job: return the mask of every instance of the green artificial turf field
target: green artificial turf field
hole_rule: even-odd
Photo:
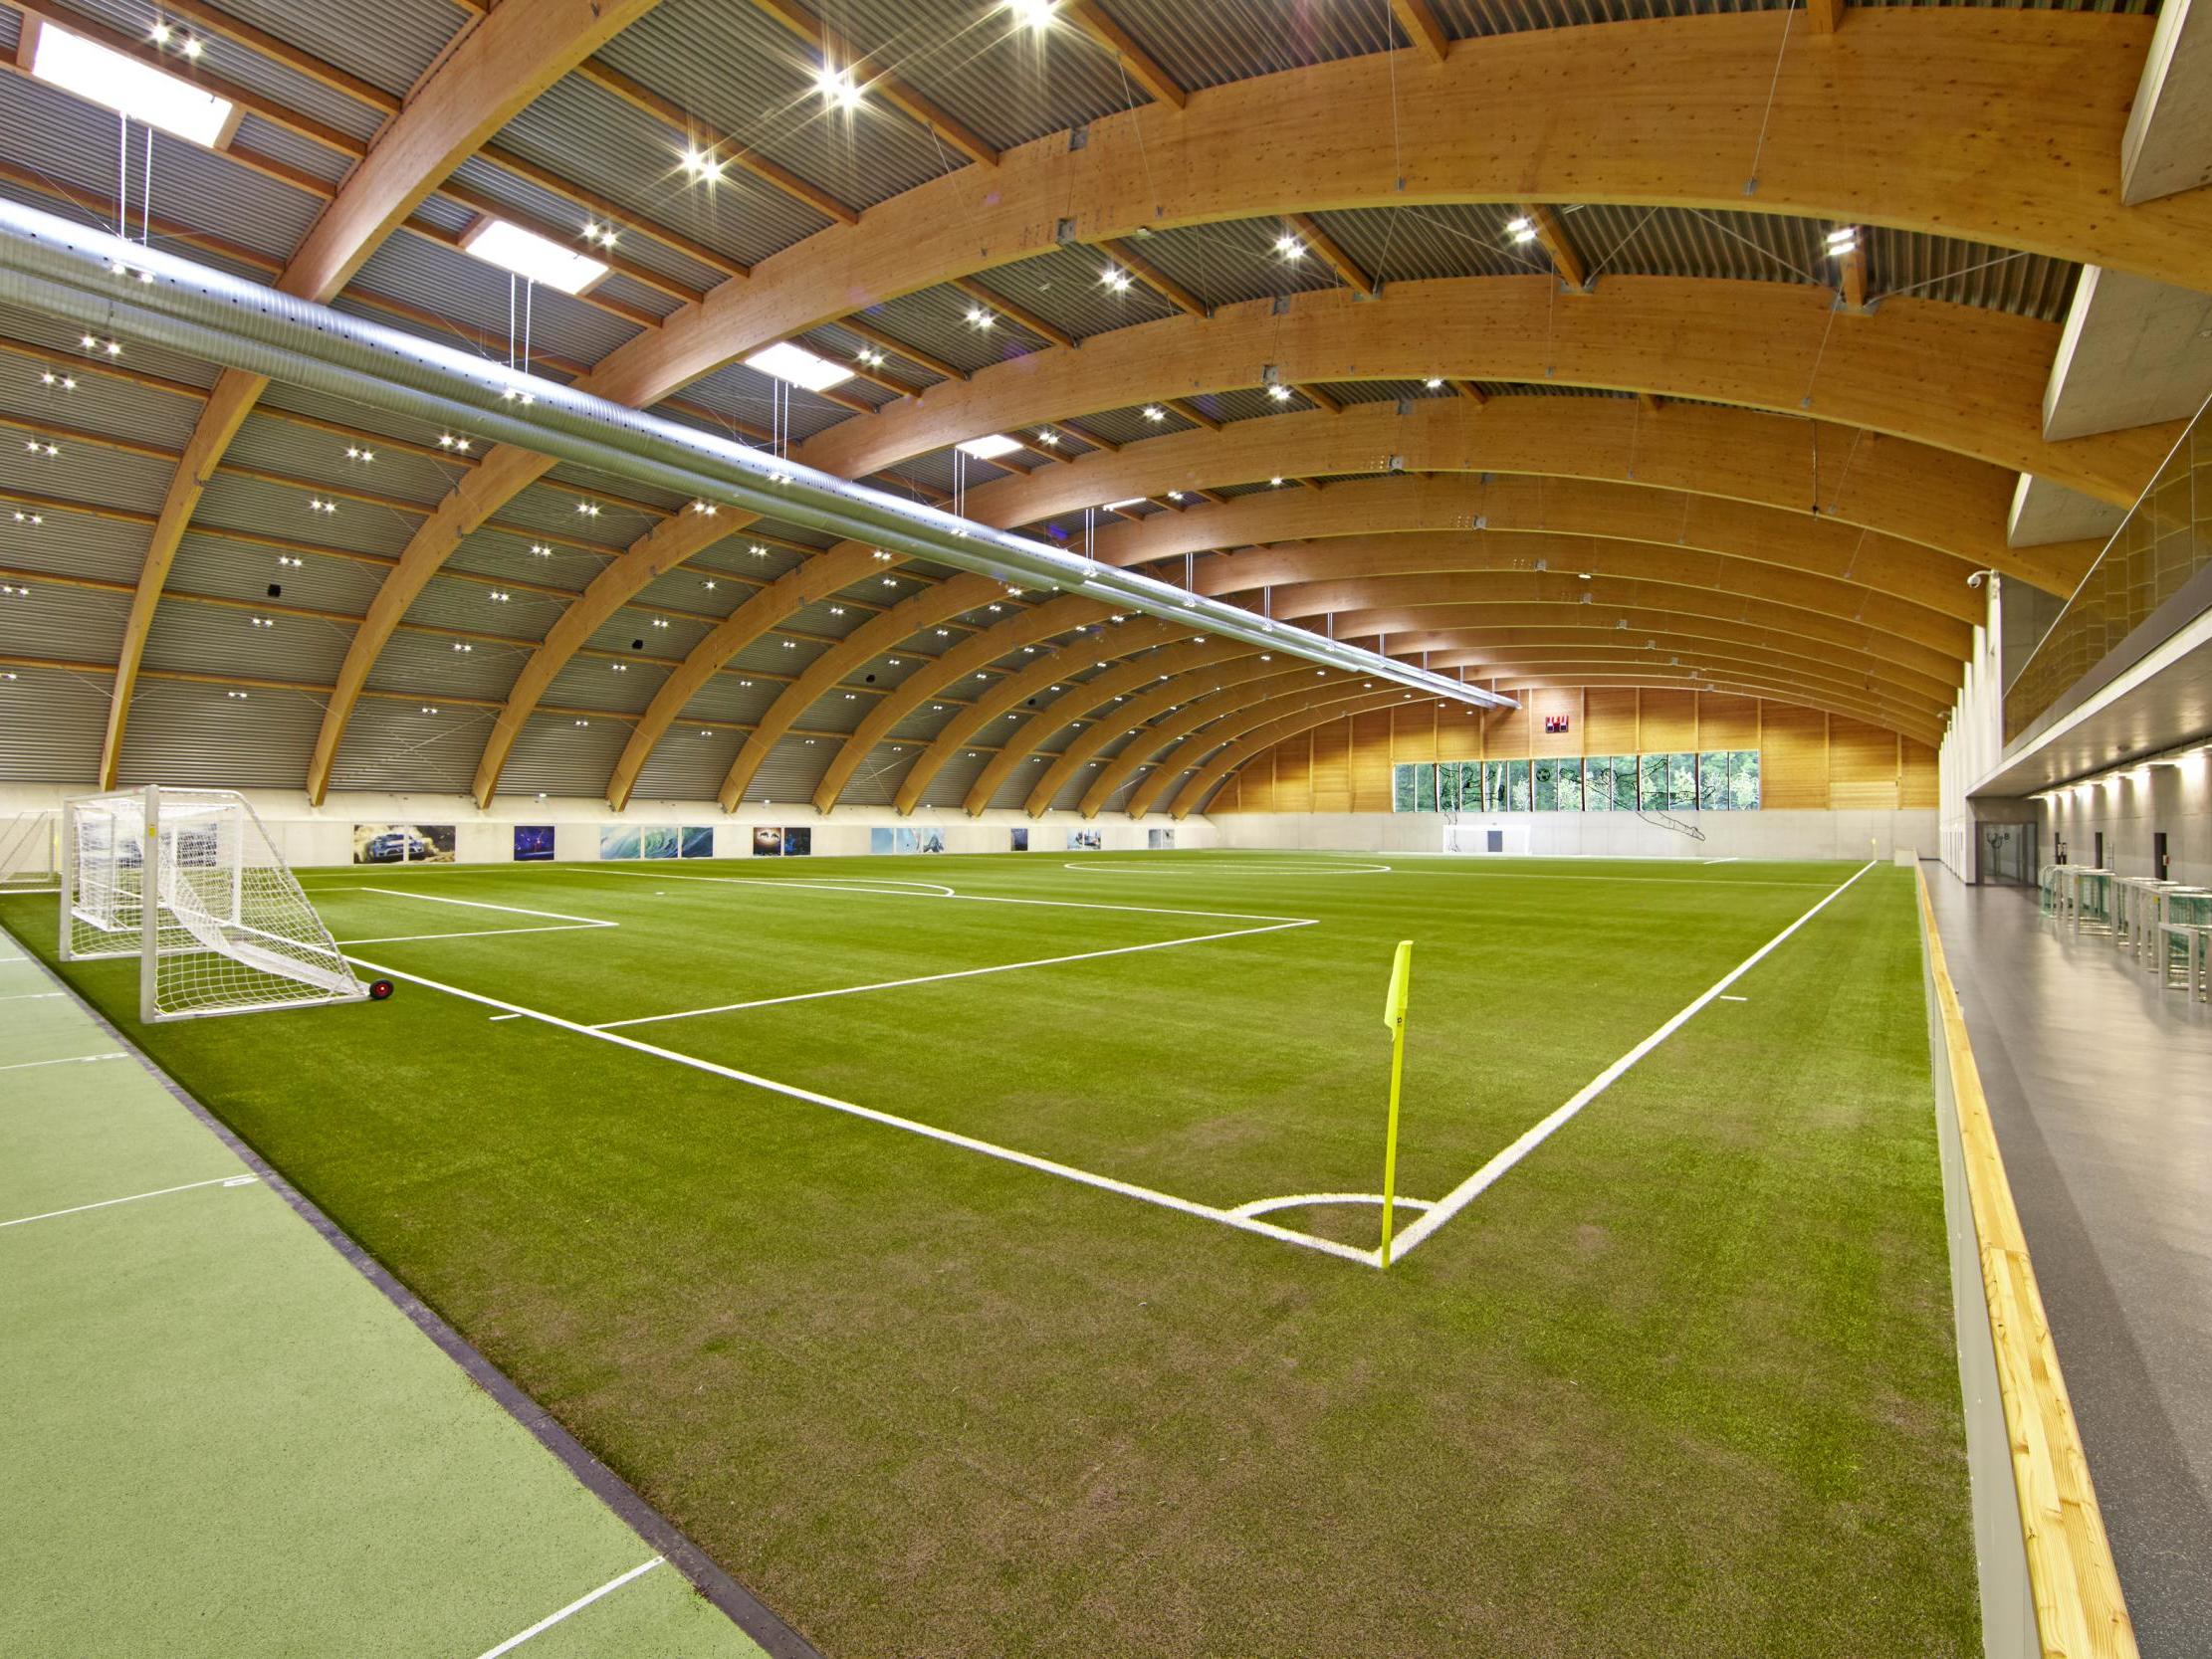
[[[1911,874],[1873,867],[1435,1231],[1382,1274],[1374,1206],[1291,1204],[1245,1226],[1243,1205],[1379,1190],[1388,1046],[1381,1013],[1392,945],[1416,940],[1398,1191],[1440,1200],[1847,881],[1853,866],[1397,860],[1312,854],[1028,855],[1015,857],[336,870],[302,879],[351,953],[404,980],[391,1003],[131,1029],[153,1056],[689,1534],[831,1656],[1969,1655],[1979,1642]],[[78,964],[72,980],[118,1018],[135,1007],[134,963]],[[0,900],[0,920],[50,952],[54,899]]]

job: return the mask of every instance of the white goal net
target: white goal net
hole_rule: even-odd
[[[359,1000],[370,994],[337,948],[247,801],[233,791],[151,787],[70,800],[64,805],[60,952],[64,959],[135,956],[141,961],[140,1016],[148,1022]]]

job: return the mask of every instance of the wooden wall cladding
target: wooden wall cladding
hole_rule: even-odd
[[[1933,749],[1886,729],[1796,706],[1739,696],[1668,690],[1543,688],[1527,692],[1521,710],[1487,711],[1435,704],[1384,710],[1322,725],[1259,755],[1226,782],[1207,810],[1213,814],[1243,811],[1381,812],[1392,809],[1393,767],[1402,762],[1665,751],[1757,748],[1762,754],[1762,800],[1771,809],[1859,809],[1933,808],[1937,803],[1937,760]],[[1546,715],[1567,716],[1567,732],[1544,732]]]

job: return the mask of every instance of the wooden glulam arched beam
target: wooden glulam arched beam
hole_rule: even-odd
[[[1516,275],[1393,283],[1373,302],[1335,288],[1223,307],[1208,317],[1181,315],[1094,335],[1079,352],[1047,349],[929,391],[823,433],[811,448],[827,471],[862,477],[900,458],[1046,421],[1279,382],[1419,381],[1427,376],[1623,390],[1802,414],[1950,451],[1998,467],[2048,478],[2115,505],[2130,505],[2180,433],[2179,421],[2055,443],[2042,438],[2042,397],[2062,330],[2057,324],[1967,305],[1892,298],[1874,316],[1838,318],[1832,290],[1801,283],[1638,276],[1610,276],[1589,295],[1561,302],[1548,277]]]
[[[968,792],[963,808],[972,816],[980,814],[1018,765],[1029,759],[1044,738],[1079,722],[1105,723],[1118,699],[1142,699],[1164,680],[1173,684],[1196,670],[1217,678],[1228,663],[1256,653],[1256,648],[1234,641],[1186,639],[1160,649],[1124,658],[1085,680],[1068,682],[1064,691],[1006,736]],[[1091,733],[1086,731],[1075,739],[1079,743]]]
[[[1613,544],[1605,560],[1592,559],[1588,580],[1575,570],[1469,567],[1456,570],[1320,579],[1270,590],[1273,616],[1347,638],[1373,633],[1345,613],[1517,600],[1609,609],[1640,604],[1670,605],[1685,591],[1703,600],[1740,600],[1753,606],[1779,630],[1840,642],[1839,624],[1871,652],[1954,684],[1973,640],[1970,626],[1821,578],[1746,566],[1738,561]]]
[[[1814,518],[1938,551],[1976,568],[1993,567],[2052,592],[2069,593],[2102,546],[2091,540],[2016,551],[2006,545],[2006,524],[2016,478],[2001,469],[1916,445],[1836,426],[1748,410],[1678,405],[1651,418],[1626,398],[1507,396],[1478,407],[1455,397],[1353,405],[1337,416],[1306,411],[1241,421],[1218,433],[1177,432],[972,491],[970,509],[1004,526],[1073,516],[1101,502],[1342,473],[1396,473],[1416,481],[1457,477],[1432,504],[1438,528],[1497,510],[1497,522],[1523,521],[1551,501],[1551,486],[1579,482],[1630,487],[1689,523],[1708,511],[1705,500]],[[1266,515],[1327,514],[1331,491],[1395,485],[1388,479],[1333,484],[1319,496],[1271,491],[1113,526],[1100,533],[1101,554],[1119,565],[1297,533]],[[1540,478],[1546,491],[1532,501],[1525,493]],[[1773,520],[1745,519],[1746,530]]]
[[[1636,577],[1710,567],[1735,569],[1746,586],[1764,592],[1762,562],[1658,543],[1492,530],[1488,531],[1389,533],[1267,545],[1210,557],[1199,569],[1202,592],[1210,583],[1229,584],[1230,595],[1259,596],[1271,604],[1274,590],[1307,582],[1511,570]],[[1972,626],[1955,600],[1943,609],[1899,599],[1869,582],[1789,568],[1782,574],[1834,585],[1839,593],[1860,596],[1859,620],[1880,621],[1890,631],[1940,647],[1956,642],[1958,625]],[[1974,593],[1962,578],[1955,585],[1970,599]]]
[[[975,739],[992,723],[1064,685],[1086,665],[1112,662],[1190,639],[1189,630],[1160,619],[1138,618],[1119,624],[1104,624],[1015,673],[986,687],[971,705],[956,710],[908,769],[895,794],[894,805],[900,813],[911,813],[945,764]],[[941,687],[944,680],[933,676],[934,683]]]
[[[1759,155],[1761,210],[1969,238],[2212,290],[2212,201],[2197,191],[2117,210],[2120,140],[2152,25],[2146,18],[2091,13],[1902,9],[1870,14],[1820,51],[1777,51],[1782,21],[1771,14],[1681,17],[1462,40],[1433,73],[1400,77],[1394,53],[1347,59],[1201,91],[1182,107],[1153,104],[1089,123],[1080,149],[1059,133],[1004,152],[991,194],[979,200],[957,172],[904,193],[774,256],[608,356],[579,388],[636,406],[653,402],[732,359],[864,307],[1057,249],[1161,226],[1338,208],[1477,201],[1617,201],[1741,210],[1749,156]],[[310,766],[309,791],[320,799],[354,700],[389,631],[388,620],[364,629],[338,678]],[[401,590],[371,610],[394,621],[459,538],[445,519],[424,525],[393,578]],[[1838,129],[1892,133],[1879,151],[1834,141]],[[1555,141],[1561,111],[1572,111],[1575,143]],[[1895,127],[1895,108],[1915,110],[1908,130]]]
[[[472,25],[378,136],[322,212],[274,285],[281,293],[320,302],[332,301],[391,232],[399,227],[441,182],[526,104],[655,4],[657,0],[550,0],[544,4],[491,15]],[[218,378],[194,426],[151,532],[119,651],[99,767],[100,787],[112,788],[139,667],[162,590],[206,485],[268,382],[258,375],[227,368]]]
[[[972,636],[928,664],[878,701],[832,757],[814,792],[814,805],[824,814],[830,811],[862,762],[900,724],[953,684],[963,682],[1013,652],[1039,653],[1053,636],[1107,620],[1109,609],[1097,601],[1064,595],[1015,612],[1006,622]]]
[[[844,675],[915,634],[997,598],[1005,592],[1003,583],[983,575],[961,574],[922,591],[862,625],[852,635],[823,651],[790,686],[785,687],[755,726],[718,790],[724,811],[735,811],[759,768],[813,702],[833,689]]]
[[[1214,763],[1204,757],[1228,752],[1259,734],[1302,720],[1310,726],[1388,708],[1421,706],[1436,701],[1399,690],[1351,693],[1348,685],[1344,697],[1331,690],[1287,692],[1224,716],[1183,735],[1172,747],[1155,746],[1157,759],[1145,762],[1152,774],[1139,782],[1125,809],[1132,818],[1143,817],[1157,799],[1188,773],[1196,777]],[[1189,813],[1179,793],[1174,815],[1181,817]]]

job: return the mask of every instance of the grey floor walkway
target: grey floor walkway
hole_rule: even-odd
[[[689,1547],[643,1538],[469,1375],[231,1145],[6,932],[0,930],[0,1400],[5,1400],[6,1475],[0,1488],[0,1653],[30,1659],[156,1653],[171,1659],[339,1659],[634,1656],[639,1659],[761,1659],[762,1650],[664,1558]]]
[[[1966,887],[1930,863],[1930,892],[2143,1654],[2152,1659],[2201,1659],[2212,1654],[2212,1008],[2166,991],[2102,937],[2065,935],[2040,921],[2031,890]]]

